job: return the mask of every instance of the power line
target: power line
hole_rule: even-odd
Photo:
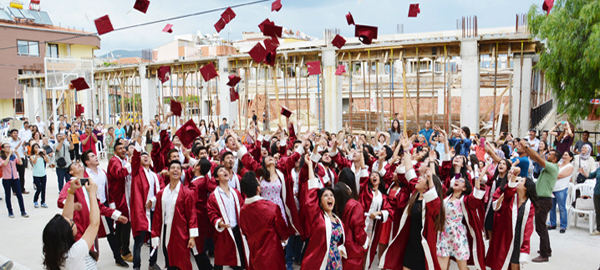
[[[143,23],[137,24],[116,28],[112,32],[130,29],[138,27],[150,25],[167,21],[172,21],[186,18],[201,15],[212,13],[219,11],[224,10],[230,7],[235,8],[266,2],[270,1],[272,0],[258,0],[256,1],[248,2],[230,6],[217,8],[198,12],[159,20]],[[51,43],[85,37],[93,36],[97,36],[97,33],[90,34],[76,34],[76,36],[43,42],[44,44]],[[20,46],[16,46],[2,47],[1,50],[17,48]]]

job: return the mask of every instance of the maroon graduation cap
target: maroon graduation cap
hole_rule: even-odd
[[[242,79],[238,76],[234,74],[232,74],[228,76],[229,81],[228,81],[227,85],[231,87],[233,87],[237,85],[241,80]]]
[[[161,66],[158,70],[158,76],[161,82],[162,84],[170,79],[171,67],[169,66]]]
[[[543,10],[547,12],[547,16],[548,15],[553,7],[554,3],[554,0],[544,0],[543,7],[542,5]]]
[[[308,62],[306,63],[309,75],[317,75],[321,74],[321,70],[320,61],[311,61],[313,62]]]
[[[230,89],[230,101],[233,102],[238,100],[239,98],[239,94],[232,86]]]
[[[211,63],[210,63],[200,68],[200,70],[201,74],[205,81],[208,81],[212,79],[213,78],[218,76],[218,74],[213,64]]]
[[[372,43],[372,40],[377,38],[377,36],[378,28],[373,26],[361,25],[355,25],[355,37],[358,37],[360,41],[364,44],[368,45]]]
[[[150,3],[150,1],[146,0],[136,0],[135,4],[134,5],[134,9],[138,10],[143,13],[145,14],[146,13]]]
[[[282,7],[281,0],[277,0],[272,3],[272,7],[271,11],[273,12],[274,11],[278,12]]]
[[[274,51],[268,52],[265,59],[264,63],[271,66],[274,66],[277,58],[277,54],[275,49]]]
[[[108,15],[104,15],[106,16],[103,16],[94,20],[94,22],[98,32],[98,35],[102,35],[106,33],[108,33],[114,30]]]
[[[236,17],[236,13],[230,8],[232,7],[228,7],[221,15],[221,17],[225,23],[226,24],[227,24],[233,19]]]
[[[286,117],[287,118],[288,118],[292,115],[292,111],[290,110],[286,107],[282,105],[281,106],[281,110],[280,114]]]
[[[226,24],[223,18],[220,18],[218,22],[214,25],[215,29],[217,32],[218,33],[223,29],[225,28]]]
[[[168,24],[163,28],[162,32],[171,33],[173,32],[172,27],[174,25],[170,24]]]
[[[83,104],[77,104],[75,110],[75,115],[76,117],[80,117],[85,111],[85,108],[81,105]]]
[[[90,88],[83,77],[78,77],[78,78],[71,81],[71,84],[74,86],[72,87],[78,91],[84,90]]]
[[[201,134],[200,131],[197,126],[193,120],[194,119],[190,119],[177,130],[175,134],[186,148],[191,148],[193,141]]]
[[[353,19],[353,17],[351,13],[349,12],[346,16],[346,18],[348,25],[354,25],[355,23]]]
[[[173,114],[173,115],[177,116],[181,116],[182,112],[182,107],[181,103],[175,100],[176,99],[171,99],[170,104],[170,109]]]
[[[267,55],[267,52],[260,42],[259,41],[249,52],[249,53],[252,58],[256,63],[260,63],[264,61]]]
[[[345,45],[346,41],[343,37],[338,34],[338,35],[334,36],[336,37],[332,40],[332,45],[340,49]]]
[[[270,38],[272,39],[266,39],[263,41],[265,46],[266,51],[270,52],[274,51],[278,48],[280,43],[279,42],[278,38],[274,37]]]
[[[339,76],[346,72],[345,67],[345,65],[338,65],[338,66],[335,73],[336,76]]]
[[[267,25],[275,25],[275,23],[271,21],[268,18],[266,19],[258,25],[259,29],[264,33],[264,26]]]
[[[283,28],[280,26],[273,25],[269,24],[267,24],[263,26],[263,33],[265,36],[278,37],[282,37],[282,32]]]
[[[420,12],[419,4],[417,3],[413,4],[410,4],[409,9],[408,17],[417,17],[417,16]]]

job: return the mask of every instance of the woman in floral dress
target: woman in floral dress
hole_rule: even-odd
[[[460,270],[468,270],[467,264],[471,254],[471,250],[476,250],[476,254],[473,254],[473,259],[476,269],[485,269],[483,264],[484,256],[483,252],[479,252],[479,250],[484,250],[483,239],[481,233],[481,225],[477,216],[477,209],[481,204],[481,200],[485,194],[484,190],[473,189],[469,181],[462,177],[455,180],[452,186],[448,189],[444,203],[446,218],[444,229],[438,233],[438,238],[436,247],[436,251],[441,269],[445,270],[449,268],[449,258],[454,256]],[[475,186],[479,188],[480,178],[475,178]],[[465,223],[462,222],[465,218]],[[478,247],[474,249],[470,248]]]

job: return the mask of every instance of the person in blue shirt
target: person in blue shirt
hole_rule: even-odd
[[[515,149],[516,153],[520,156],[510,158],[510,159],[513,164],[513,166],[517,166],[522,170],[519,174],[520,177],[528,177],[530,162],[526,152],[523,150],[521,145],[517,143],[515,146]]]
[[[424,135],[425,138],[429,146],[430,143],[429,140],[431,136],[434,131],[432,128],[432,122],[429,120],[427,120],[425,124],[425,128],[418,132],[419,135]]]
[[[115,130],[115,134],[117,139],[120,138],[125,138],[125,131],[123,127],[122,127],[120,122],[117,122],[117,128]]]
[[[460,129],[454,131],[454,137],[449,140],[449,145],[454,145],[455,151],[457,155],[469,156],[470,152],[470,148],[472,143],[469,137],[470,135],[470,129],[465,126]]]

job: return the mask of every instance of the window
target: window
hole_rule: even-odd
[[[17,42],[18,50],[18,54],[21,56],[33,56],[38,57],[39,55],[39,43],[35,41],[26,41],[18,40]]]
[[[25,113],[24,112],[23,99],[13,99],[14,103],[15,112],[19,114]]]
[[[59,58],[58,53],[58,44],[48,44],[48,48],[46,52],[46,57],[53,58]]]

